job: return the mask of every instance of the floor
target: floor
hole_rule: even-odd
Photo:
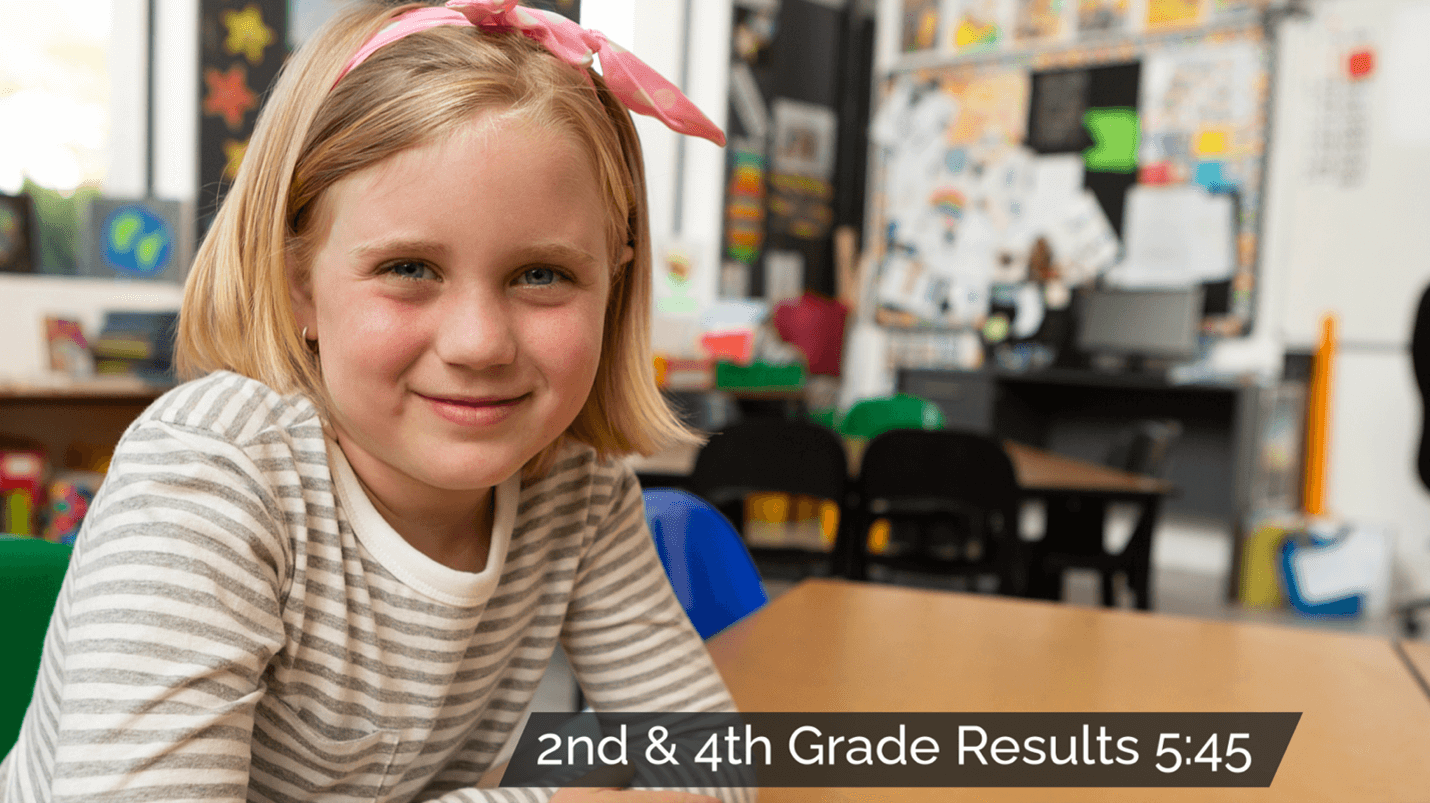
[[[1230,564],[1230,532],[1219,522],[1166,516],[1158,527],[1153,554],[1152,609],[1158,613],[1222,620],[1258,622],[1282,626],[1315,628],[1380,636],[1399,636],[1398,623],[1386,615],[1337,620],[1307,618],[1291,610],[1248,610],[1225,600]],[[576,702],[575,687],[569,666],[559,651],[537,694],[533,711],[573,711]],[[1099,582],[1096,574],[1072,571],[1065,578],[1064,604],[1095,606],[1100,604]],[[1131,530],[1130,518],[1120,520],[1115,512],[1108,531],[1113,544]],[[766,585],[772,599],[795,585],[794,581],[767,578]],[[1031,522],[1032,531],[1037,531],[1037,521]]]

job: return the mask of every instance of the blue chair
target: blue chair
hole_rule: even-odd
[[[769,599],[752,558],[734,527],[721,513],[702,499],[684,491],[664,488],[651,488],[643,491],[646,517],[658,552],[679,601],[702,638],[708,638],[762,607]]]

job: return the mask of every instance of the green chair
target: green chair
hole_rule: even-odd
[[[0,620],[0,696],[0,756],[8,753],[16,740],[37,679],[44,638],[72,551],[71,547],[33,538],[0,536],[0,609],[6,613]]]
[[[887,398],[867,399],[856,402],[839,422],[839,430],[843,437],[867,441],[884,432],[899,429],[939,430],[944,428],[945,422],[942,412],[935,403],[906,393]]]

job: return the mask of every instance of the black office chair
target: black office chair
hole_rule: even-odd
[[[1100,576],[1102,606],[1116,607],[1115,578],[1120,574],[1125,578],[1137,608],[1147,611],[1151,606],[1151,566],[1152,524],[1156,519],[1158,500],[1148,500],[1128,542],[1116,553],[1108,552],[1104,544],[1108,502],[1080,497],[1053,497],[1047,500],[1046,531],[1044,539],[1029,546],[1033,568],[1030,580],[1030,596],[1059,601],[1062,597],[1064,571],[1075,568],[1095,570]],[[1107,466],[1132,473],[1160,478],[1165,475],[1172,450],[1181,435],[1182,425],[1176,420],[1143,420],[1124,428],[1115,438],[1103,462]]]
[[[772,418],[746,420],[712,436],[698,453],[694,468],[684,487],[711,503],[736,525],[742,534],[746,533],[745,498],[751,494],[767,492],[801,495],[832,501],[841,507],[841,520],[849,483],[847,460],[841,439],[833,430],[812,422]],[[797,548],[774,548],[750,546],[750,550],[763,571],[804,577],[817,571],[834,572],[833,555]]]
[[[1021,595],[1026,584],[1026,565],[1018,530],[1020,493],[1013,464],[998,440],[979,434],[949,430],[935,431],[902,429],[885,432],[871,440],[863,455],[848,524],[840,533],[843,542],[840,546],[850,579],[868,580],[870,565],[919,574],[964,577],[973,590],[979,577],[996,576],[998,593]],[[888,520],[891,533],[888,546],[876,555],[868,547],[869,529],[880,519]]]
[[[1430,431],[1430,372],[1430,288],[1426,288],[1420,300],[1413,326],[1410,345],[1410,351],[1413,370],[1422,405],[1422,424],[1417,459],[1418,475],[1423,485],[1430,489]],[[1417,618],[1419,610],[1430,608],[1430,596],[1402,604],[1398,609],[1403,631],[1411,638],[1420,634],[1421,626]]]

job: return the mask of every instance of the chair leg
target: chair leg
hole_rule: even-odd
[[[1101,583],[1102,606],[1107,607],[1116,607],[1117,603],[1115,590],[1115,582],[1116,572],[1109,569],[1104,569],[1099,571]]]

